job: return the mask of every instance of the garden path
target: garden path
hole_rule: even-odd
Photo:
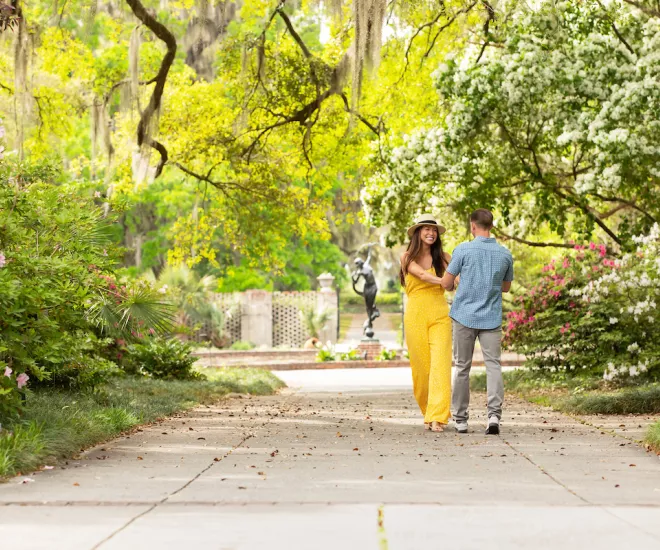
[[[373,323],[376,338],[387,348],[400,348],[398,341],[398,333],[395,329],[401,321],[401,313],[383,312]],[[364,337],[363,332],[363,324],[366,318],[366,313],[342,313],[341,315],[351,316],[351,323],[345,335],[342,339],[340,343],[349,348],[356,347]]]
[[[32,475],[33,482],[23,484],[20,477],[0,486],[0,540],[4,549],[79,549],[188,548],[320,550],[403,550],[431,547],[509,549],[657,548],[660,544],[660,459],[628,439],[511,397],[507,400],[502,437],[483,436],[483,395],[475,395],[472,431],[466,435],[424,432],[409,386],[409,371],[394,369],[280,373],[292,386],[279,396],[230,399],[216,406],[200,408],[97,447],[57,469]]]

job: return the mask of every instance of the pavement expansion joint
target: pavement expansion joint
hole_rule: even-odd
[[[218,459],[215,459],[179,488],[170,493],[158,502],[152,503],[150,507],[133,517],[98,543],[92,547],[92,550],[96,550],[101,547],[141,518],[149,514],[158,507],[166,504],[170,498],[180,493],[188,487],[201,476],[212,468],[217,463],[225,459],[229,456],[237,449],[244,445],[246,441],[254,437],[257,432],[265,427],[274,420],[274,416],[268,414],[266,420],[258,426],[252,431],[243,436],[243,438],[226,453]],[[289,402],[298,392],[294,390],[286,392],[283,403],[278,406],[281,411],[286,408]]]
[[[313,501],[309,500],[252,500],[203,501],[199,500],[179,501],[172,502],[134,501],[29,501],[4,502],[0,503],[0,508],[29,508],[122,507],[133,507],[156,506],[165,508],[170,507],[176,508],[183,507],[225,507],[229,508],[251,506],[258,507],[262,506],[285,507],[293,506],[300,507],[314,507],[325,506],[330,507],[357,506],[394,506],[451,508],[465,506],[461,504],[456,504],[445,501],[424,501],[380,500],[376,501],[328,500]],[[660,510],[660,504],[628,502],[615,504],[617,509],[633,509],[642,508],[652,510]],[[536,504],[511,502],[509,505],[514,507],[518,505],[528,508],[564,508],[566,504],[556,503],[542,503]],[[610,509],[614,504],[599,504],[584,502],[570,505],[573,508]]]
[[[539,464],[535,462],[532,458],[525,453],[521,451],[508,441],[502,437],[502,441],[517,454],[525,459],[538,469],[543,474],[549,478],[555,483],[560,486],[568,492],[588,505],[593,505],[592,503],[559,480],[551,474]]]

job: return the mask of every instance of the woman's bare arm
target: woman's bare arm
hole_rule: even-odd
[[[454,290],[456,277],[452,274],[447,271],[448,266],[451,261],[451,255],[447,253],[444,253],[445,272],[442,278],[440,283],[446,291],[450,291]]]
[[[408,272],[423,281],[433,284],[441,285],[441,278],[436,276],[432,274],[428,271],[423,269],[417,262],[413,261],[408,265]],[[407,256],[407,251],[401,257],[402,266]]]

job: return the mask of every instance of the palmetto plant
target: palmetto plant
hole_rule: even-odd
[[[325,309],[318,311],[312,307],[304,307],[299,310],[299,314],[302,322],[307,332],[309,337],[316,338],[320,338],[320,333],[331,318],[331,315],[329,311]]]
[[[147,334],[156,334],[163,335],[170,332],[174,324],[176,308],[164,299],[163,296],[144,281],[135,282],[119,287],[113,282],[109,280],[107,289],[100,291],[88,310],[88,320],[100,329],[103,334],[117,338],[129,340],[140,338]]]
[[[176,309],[176,324],[180,326],[187,325],[191,323],[206,325],[211,327],[210,337],[214,344],[220,344],[223,338],[225,315],[222,309],[214,302],[213,294],[217,286],[217,279],[209,275],[201,277],[194,271],[183,264],[179,266],[169,266],[159,275],[158,284],[162,291],[166,291]]]

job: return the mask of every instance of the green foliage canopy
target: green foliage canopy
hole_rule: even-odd
[[[392,223],[393,235],[401,235],[412,214],[431,206],[434,210],[465,214],[477,207],[491,207],[504,218],[499,230],[506,235],[505,226],[518,238],[533,235],[547,225],[558,235],[588,238],[596,229],[613,243],[627,243],[634,234],[648,230],[660,214],[657,197],[660,168],[660,124],[660,75],[656,52],[660,34],[660,19],[639,13],[621,2],[610,2],[607,10],[598,2],[544,2],[534,8],[515,6],[484,45],[467,47],[446,57],[433,74],[445,120],[414,132],[400,143],[383,149],[384,169],[369,183],[363,197],[371,220],[378,225]]]

